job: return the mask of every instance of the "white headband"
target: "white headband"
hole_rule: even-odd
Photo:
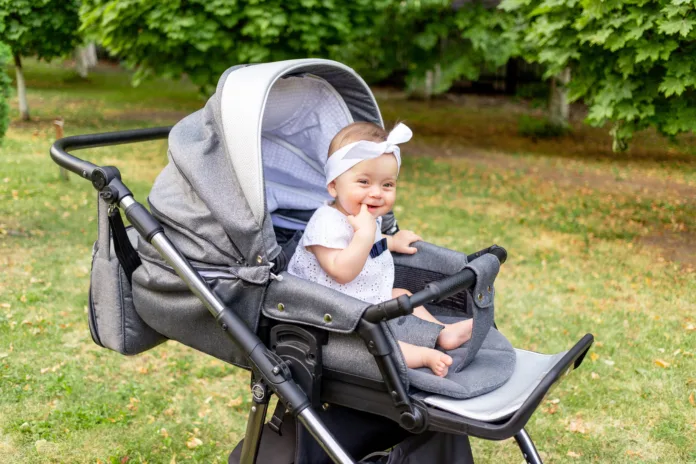
[[[326,186],[328,184],[360,162],[365,160],[377,158],[383,154],[388,153],[393,154],[397,161],[397,174],[401,164],[400,149],[397,144],[408,142],[412,137],[412,131],[404,123],[399,123],[389,134],[386,141],[379,143],[363,140],[346,145],[330,155],[325,165],[324,170],[326,177]]]

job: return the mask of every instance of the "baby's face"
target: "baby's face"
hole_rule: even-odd
[[[371,215],[376,218],[388,213],[392,208],[395,201],[398,166],[396,159],[392,154],[387,153],[372,159],[362,161],[349,170],[342,174],[328,185],[328,192],[336,199],[335,206],[343,213],[347,215],[357,215],[360,211],[362,204],[366,204]]]

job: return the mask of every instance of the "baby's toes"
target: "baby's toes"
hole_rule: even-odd
[[[443,353],[440,358],[440,359],[444,364],[446,366],[451,366],[453,362],[453,359],[448,355]]]

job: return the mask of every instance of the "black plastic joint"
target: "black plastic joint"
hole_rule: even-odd
[[[93,170],[91,177],[92,184],[96,190],[101,190],[105,187],[110,184],[112,180],[116,179],[121,180],[120,172],[117,167],[111,166],[102,166],[104,167],[99,167]]]
[[[151,243],[152,237],[158,233],[163,232],[163,228],[160,224],[142,204],[136,202],[129,206],[125,211],[126,217],[139,233],[143,237],[145,237],[148,243]]]

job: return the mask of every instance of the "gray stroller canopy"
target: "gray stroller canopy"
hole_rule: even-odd
[[[323,170],[330,141],[341,128],[354,121],[369,121],[382,125],[381,115],[370,89],[353,70],[337,62],[319,59],[304,59],[229,68],[220,78],[216,92],[202,109],[183,119],[172,130],[169,137],[169,155],[171,162],[155,182],[148,201],[158,215],[197,233],[187,235],[186,252],[197,261],[230,265],[244,261],[258,264],[270,262],[280,252],[272,228],[273,223],[291,229],[303,229],[303,225],[275,211],[292,209],[313,210],[330,198],[326,192]],[[223,252],[231,246],[240,256],[234,256],[235,263]]]

